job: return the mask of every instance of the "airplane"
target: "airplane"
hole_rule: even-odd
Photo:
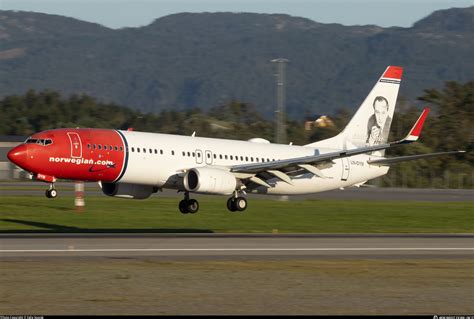
[[[389,148],[417,141],[429,111],[426,107],[406,137],[399,141],[387,142],[403,71],[402,67],[388,66],[342,132],[331,138],[301,146],[276,144],[260,138],[255,138],[245,141],[187,136],[141,132],[130,130],[98,129],[94,128],[62,128],[43,131],[28,137],[25,142],[10,150],[7,156],[10,161],[31,174],[34,179],[49,183],[49,189],[45,191],[48,198],[55,198],[57,194],[54,184],[58,179],[96,181],[105,195],[124,198],[145,199],[159,190],[173,189],[184,193],[184,198],[178,205],[181,214],[196,213],[199,209],[198,200],[190,198],[190,193],[225,195],[231,195],[227,202],[227,208],[232,212],[243,212],[248,206],[246,195],[251,194],[287,195],[306,194],[354,186],[360,186],[369,180],[385,175],[392,164],[403,161],[464,152],[455,151],[386,158],[383,153]]]

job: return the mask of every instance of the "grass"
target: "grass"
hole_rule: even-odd
[[[464,202],[360,201],[312,200],[283,202],[250,198],[249,207],[245,213],[229,213],[225,207],[226,197],[199,197],[200,205],[200,212],[194,215],[181,215],[177,208],[179,197],[166,198],[157,196],[147,200],[141,201],[101,197],[86,197],[86,206],[83,212],[74,211],[74,197],[62,197],[50,200],[41,197],[21,196],[1,196],[0,201],[0,232],[30,231],[59,232],[174,232],[269,233],[274,232],[287,233],[474,233],[474,202]]]

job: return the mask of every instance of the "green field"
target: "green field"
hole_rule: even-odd
[[[76,212],[74,208],[74,199],[70,197],[63,197],[51,200],[40,197],[16,196],[0,196],[0,232],[26,231],[61,232],[176,232],[261,233],[453,233],[474,233],[474,202],[425,202],[403,201],[358,201],[312,200],[284,202],[251,198],[248,209],[243,213],[229,213],[225,207],[226,197],[200,197],[200,212],[194,215],[181,215],[176,207],[180,197],[163,198],[157,197],[142,201],[129,200],[104,197],[86,197],[86,206],[84,212]]]

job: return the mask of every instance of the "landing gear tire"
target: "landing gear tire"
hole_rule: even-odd
[[[198,201],[194,199],[191,199],[187,201],[187,205],[186,207],[188,212],[192,214],[197,213],[199,209],[199,205]]]
[[[179,209],[182,214],[187,214],[189,213],[194,214],[198,212],[199,208],[199,204],[197,200],[193,199],[187,199],[189,200],[183,199],[185,200],[181,200],[179,204]]]
[[[233,212],[238,211],[242,212],[242,211],[246,210],[247,206],[247,200],[243,197],[235,197],[237,198],[232,197],[228,199],[227,203],[227,207],[229,211]]]
[[[53,188],[54,189],[50,189],[46,190],[45,194],[47,198],[56,198],[58,194],[56,190]]]
[[[187,205],[186,206],[186,202],[185,200],[181,200],[179,203],[179,209],[182,214],[186,214],[190,213],[188,212],[186,207]]]
[[[232,197],[228,199],[227,203],[227,207],[229,211],[234,212],[237,210],[235,204],[235,199],[236,198]]]
[[[247,206],[247,200],[243,197],[238,197],[234,200],[235,204],[236,210],[241,212],[245,210],[246,210]]]

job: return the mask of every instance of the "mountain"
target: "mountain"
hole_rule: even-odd
[[[164,109],[184,109],[199,107],[205,110],[232,100],[254,103],[265,116],[272,116],[276,98],[275,79],[276,66],[269,61],[282,56],[290,60],[287,66],[287,110],[290,116],[300,118],[307,114],[332,112],[341,107],[353,109],[359,105],[387,65],[400,65],[406,67],[400,95],[412,101],[427,88],[439,88],[448,80],[465,82],[474,78],[474,40],[474,7],[437,11],[408,28],[382,28],[374,25],[354,26],[318,23],[308,19],[279,14],[229,13],[181,13],[159,18],[149,25],[137,28],[110,29],[100,25],[60,16],[30,12],[0,11],[0,96],[23,93],[30,89],[52,89],[66,94],[83,93],[97,97],[102,101],[126,105],[144,112],[157,112]]]

